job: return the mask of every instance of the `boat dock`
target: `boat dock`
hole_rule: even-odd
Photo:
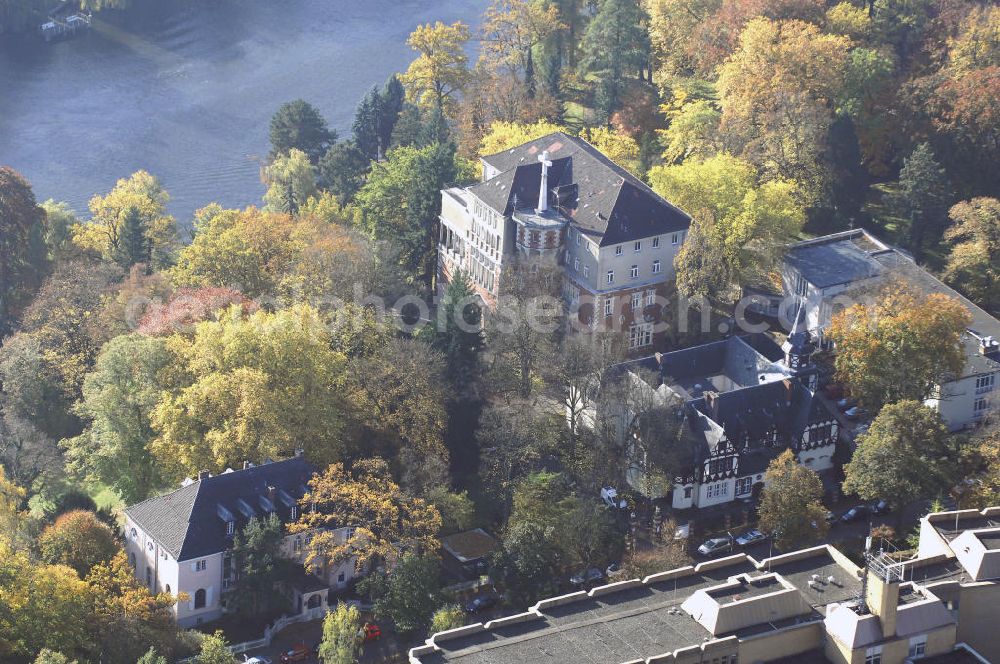
[[[48,20],[39,26],[39,32],[45,41],[49,41],[63,37],[71,36],[79,32],[91,28],[92,14],[78,9],[73,3],[64,1],[47,16]]]

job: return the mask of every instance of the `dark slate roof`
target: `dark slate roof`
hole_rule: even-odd
[[[549,171],[550,200],[584,232],[600,239],[601,247],[659,234],[685,230],[690,226],[691,217],[655,193],[647,185],[611,160],[583,139],[556,132],[509,150],[485,157],[483,161],[500,172],[494,177],[468,189],[493,208],[508,215],[516,208],[533,208],[537,204],[541,173],[537,156],[546,150],[553,164]]]
[[[296,501],[301,498],[314,469],[303,457],[297,457],[287,460],[268,463],[245,469],[232,471],[192,482],[174,491],[131,506],[126,509],[126,514],[133,522],[162,546],[179,562],[216,553],[229,548],[232,539],[226,536],[226,523],[220,515],[220,507],[233,516],[236,531],[246,525],[250,517],[244,512],[248,511],[257,517],[266,514],[261,498],[267,499],[269,486],[275,489],[274,509],[281,519],[286,522],[290,516],[289,500]]]
[[[805,279],[818,288],[825,288],[841,284],[848,284],[878,276],[885,271],[882,265],[873,258],[871,250],[877,247],[868,247],[866,242],[858,242],[857,237],[866,237],[859,231],[853,234],[837,234],[826,239],[807,241],[792,246],[786,253],[785,262],[795,268]]]
[[[720,426],[737,451],[747,451],[761,446],[763,437],[773,427],[779,434],[778,446],[786,446],[799,437],[808,425],[835,419],[817,397],[797,379],[791,379],[762,384],[689,401],[691,407]]]

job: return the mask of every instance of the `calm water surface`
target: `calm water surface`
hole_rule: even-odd
[[[89,34],[49,45],[34,37],[0,36],[0,164],[13,166],[32,182],[37,198],[65,200],[82,214],[92,193],[108,191],[117,179],[143,168],[158,176],[171,194],[170,211],[185,225],[194,210],[212,201],[231,207],[259,203],[263,190],[259,180],[260,159],[268,152],[268,122],[280,103],[300,97],[316,105],[342,136],[348,133],[356,102],[373,83],[381,84],[390,73],[403,70],[414,56],[404,40],[419,22],[462,20],[474,27],[488,0],[145,0],[125,14],[101,14]]]

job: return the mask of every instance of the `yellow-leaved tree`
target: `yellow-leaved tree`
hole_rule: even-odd
[[[940,384],[960,375],[965,363],[962,335],[971,322],[971,316],[965,306],[957,299],[941,293],[918,295],[905,282],[893,282],[879,290],[871,300],[858,302],[833,316],[827,335],[838,347],[835,363],[838,380],[844,382],[854,396],[871,409],[876,410],[885,405],[905,400],[923,401],[931,396]]]
[[[441,517],[436,508],[422,499],[409,496],[394,482],[387,462],[379,457],[356,461],[349,469],[342,463],[332,464],[310,481],[309,490],[300,501],[300,520],[289,528],[292,532],[310,532],[305,563],[311,569],[319,569],[353,559],[358,570],[370,562],[397,562],[405,553],[434,554],[438,548],[437,534],[441,526]],[[349,536],[345,538],[334,529],[349,528]]]
[[[130,248],[126,245],[131,242],[141,244],[144,240],[148,248],[153,269],[159,269],[169,266],[179,245],[175,220],[165,210],[169,196],[157,179],[145,170],[139,170],[127,179],[120,179],[106,196],[95,195],[88,204],[93,218],[88,222],[76,224],[72,230],[74,244],[101,254],[106,259],[115,261]],[[145,238],[136,238],[137,233]]]
[[[407,44],[420,54],[401,77],[409,99],[425,108],[434,108],[446,114],[452,104],[454,95],[461,90],[469,75],[468,62],[465,47],[470,37],[469,27],[460,21],[447,25],[439,21],[434,24],[419,25],[407,40]]]
[[[340,459],[342,450],[344,355],[331,349],[331,336],[321,315],[308,305],[298,305],[273,313],[258,311],[246,317],[242,307],[235,305],[217,319],[197,323],[193,337],[173,336],[168,342],[177,359],[176,384],[165,392],[151,414],[152,425],[157,434],[150,447],[170,476],[179,477],[206,469],[218,472],[247,460],[256,461],[288,457],[301,448],[314,463],[325,464]]]

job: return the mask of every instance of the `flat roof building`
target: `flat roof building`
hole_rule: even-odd
[[[923,658],[930,662],[1000,662],[1000,585],[1000,568],[994,568],[992,556],[1000,551],[1000,528],[992,522],[1000,515],[1000,507],[981,512],[967,511],[932,514],[922,520],[920,544],[916,557],[900,560],[881,552],[869,552],[865,568],[859,568],[836,549],[823,545],[757,561],[743,554],[543,600],[525,612],[436,634],[409,653],[410,664],[729,664],[763,662],[832,662],[836,664],[898,664]]]

